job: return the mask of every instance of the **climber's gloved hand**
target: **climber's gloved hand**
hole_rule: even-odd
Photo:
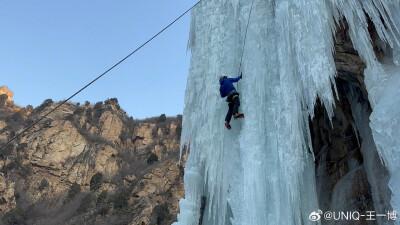
[[[242,72],[240,72],[240,75],[239,75],[242,80]]]

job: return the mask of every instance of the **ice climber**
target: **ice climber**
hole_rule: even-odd
[[[233,113],[233,115],[235,120],[238,118],[244,118],[244,114],[240,114],[238,111],[240,105],[239,94],[236,90],[233,84],[234,82],[238,82],[242,77],[242,73],[236,78],[229,78],[225,75],[221,75],[219,80],[220,86],[220,94],[222,98],[228,97],[227,98],[229,109],[225,119],[225,125],[229,131],[231,129],[230,122]]]

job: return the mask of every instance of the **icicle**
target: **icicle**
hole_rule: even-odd
[[[333,114],[335,85],[336,70],[333,57],[334,45],[333,34],[338,24],[346,20],[349,25],[351,39],[360,56],[366,63],[365,81],[374,110],[383,110],[380,101],[386,96],[383,91],[393,76],[386,74],[384,68],[375,56],[368,30],[368,17],[372,20],[379,36],[392,52],[394,62],[399,61],[399,0],[348,0],[255,0],[243,58],[243,69],[244,79],[240,81],[241,110],[246,114],[246,119],[232,122],[232,130],[228,132],[223,125],[227,107],[226,102],[219,97],[218,75],[225,74],[231,77],[236,76],[250,1],[226,0],[206,0],[192,12],[190,36],[188,47],[192,54],[191,63],[185,96],[182,136],[191,140],[191,149],[185,172],[185,186],[186,198],[180,201],[180,213],[176,225],[198,225],[201,197],[205,196],[207,200],[202,224],[244,225],[279,224],[316,224],[307,218],[311,212],[318,209],[316,194],[313,155],[308,153],[308,149],[312,149],[307,119],[314,116],[314,107],[318,97],[331,118]],[[382,146],[378,145],[380,155],[394,171],[397,167],[387,157],[399,157],[397,151],[383,144],[386,139],[398,131],[394,129],[389,134],[384,126],[388,122],[380,120],[379,114],[374,117],[374,140],[381,140]],[[392,178],[391,186],[400,190],[397,184],[397,178]],[[392,207],[400,205],[395,194]]]

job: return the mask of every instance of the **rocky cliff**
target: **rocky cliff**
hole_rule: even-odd
[[[135,225],[160,224],[170,224],[176,219],[178,200],[184,196],[183,187],[183,167],[178,164],[179,156],[179,142],[181,127],[181,116],[168,118],[163,116],[141,120],[135,120],[127,115],[119,106],[117,99],[109,99],[104,102],[99,102],[94,105],[87,103],[83,105],[68,103],[40,123],[36,125],[15,142],[0,151],[0,212],[2,224],[131,224]],[[2,106],[0,110],[0,144],[4,143],[39,117],[57,105],[49,99],[34,109],[30,107],[14,110],[14,107]]]
[[[10,90],[5,86],[0,86],[0,95],[6,95],[7,99],[6,99],[7,101],[11,101],[14,95],[12,91]]]

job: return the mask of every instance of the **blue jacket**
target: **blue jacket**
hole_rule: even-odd
[[[220,94],[222,98],[231,96],[233,94],[239,94],[236,90],[233,84],[234,82],[238,82],[241,78],[239,75],[237,78],[220,78],[219,82],[220,84]]]

